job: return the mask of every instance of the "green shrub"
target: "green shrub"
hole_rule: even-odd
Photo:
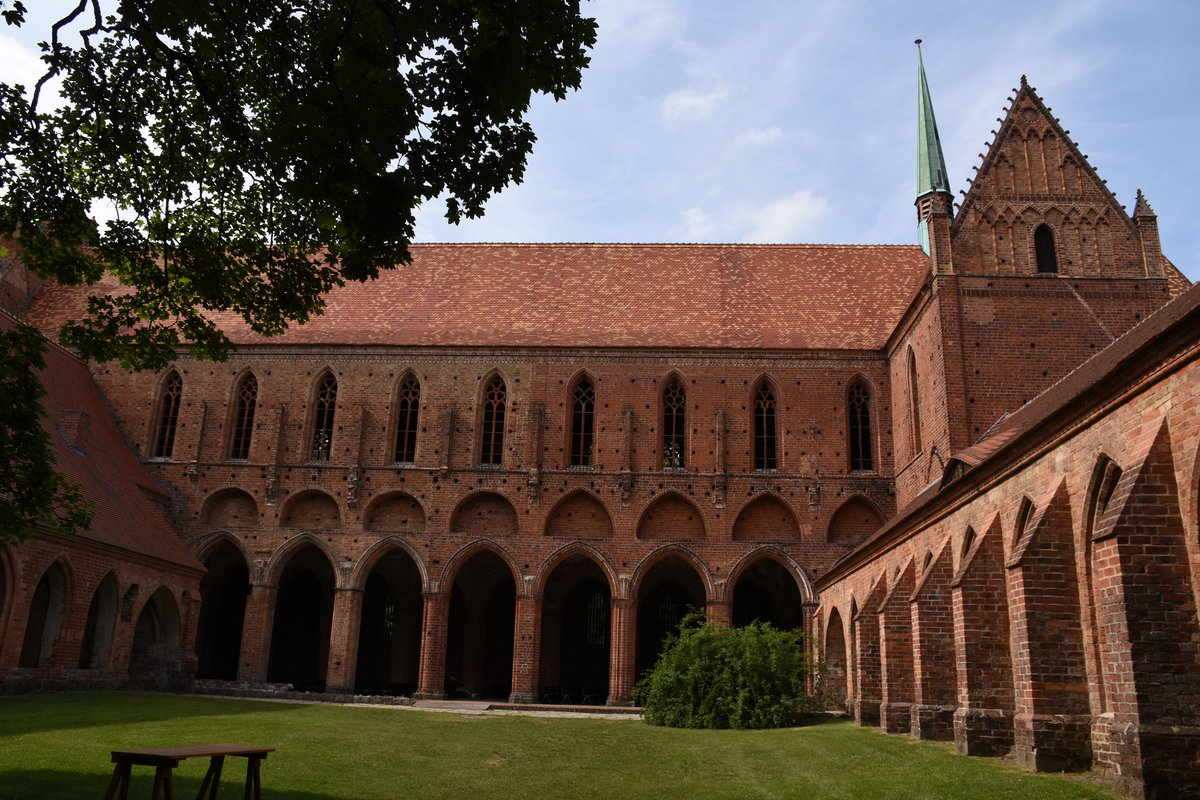
[[[634,695],[649,723],[674,727],[751,729],[784,727],[795,724],[802,715],[815,709],[814,700],[805,694],[805,679],[811,667],[805,644],[808,638],[803,633],[778,630],[761,621],[736,629],[705,621],[704,615],[694,611],[681,622],[679,632],[667,639],[657,665],[638,682]]]

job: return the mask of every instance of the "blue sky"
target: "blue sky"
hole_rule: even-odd
[[[594,0],[583,5],[600,23],[600,37],[581,90],[561,102],[537,98],[529,116],[539,138],[523,182],[489,202],[485,218],[450,226],[436,203],[421,209],[419,241],[475,241],[915,243],[916,38],[920,37],[953,190],[965,189],[1021,75],[1025,74],[1127,209],[1141,187],[1158,214],[1164,251],[1192,280],[1200,278],[1200,166],[1195,147],[1200,124],[1200,1],[1113,0],[926,2],[761,0]],[[0,73],[6,80],[28,68],[31,53],[9,35],[0,39]],[[39,14],[73,5],[75,0],[40,0]],[[17,34],[27,47],[45,34],[32,29]]]

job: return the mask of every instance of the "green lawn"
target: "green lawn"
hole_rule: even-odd
[[[948,747],[883,734],[843,721],[825,721],[801,728],[769,731],[704,731],[657,728],[629,719],[569,719],[516,716],[470,716],[386,708],[321,706],[127,693],[0,697],[0,797],[4,800],[66,800],[101,797],[111,773],[109,750],[229,741],[278,749],[263,764],[264,798],[363,800],[493,798],[856,798],[1113,798],[1097,786],[1057,776],[1030,774],[991,760],[955,756]],[[176,797],[194,797],[207,764],[193,759],[176,770]],[[240,797],[244,761],[229,759],[221,797]],[[130,798],[149,798],[151,769],[137,767]]]

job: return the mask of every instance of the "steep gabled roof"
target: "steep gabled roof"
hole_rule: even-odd
[[[66,350],[49,342],[45,354],[46,368],[39,374],[46,392],[42,403],[47,415],[42,424],[50,436],[58,470],[70,480],[81,485],[85,498],[95,504],[95,515],[91,529],[77,532],[81,538],[103,543],[191,569],[202,570],[203,566],[187,548],[150,497],[166,503],[166,495],[125,445],[86,365]],[[0,310],[0,331],[16,327],[16,319]]]
[[[791,349],[881,349],[929,272],[929,260],[917,246],[606,244],[414,244],[412,264],[382,273],[376,281],[350,284],[328,293],[325,313],[277,338],[262,338],[234,315],[219,315],[218,321],[236,344],[555,347]],[[49,333],[84,310],[88,293],[121,291],[111,279],[98,287],[47,287],[35,301],[28,320]]]
[[[1132,233],[1135,229],[1131,218],[1042,100],[1024,76],[1001,124],[956,215],[952,230],[956,233],[975,205],[985,205],[993,199],[1010,196],[1042,199],[1034,186],[1032,191],[1020,191],[1018,187],[1001,187],[996,184],[997,163],[1004,159],[1012,160],[1024,158],[1021,144],[1030,129],[1041,129],[1048,132],[1048,137],[1061,144],[1065,157],[1069,157],[1078,167],[1083,178],[1075,199],[1086,197],[1092,201],[1107,204],[1115,214],[1115,218],[1124,222]]]

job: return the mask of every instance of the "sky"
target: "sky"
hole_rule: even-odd
[[[536,97],[528,117],[538,137],[523,181],[490,200],[484,218],[450,226],[439,203],[426,204],[418,213],[418,242],[723,242],[885,244],[916,244],[916,38],[921,38],[926,70],[953,190],[965,190],[1023,73],[1128,210],[1140,187],[1157,213],[1164,252],[1192,281],[1200,280],[1200,171],[1195,144],[1200,126],[1200,2],[1190,0],[972,0],[905,2],[898,0],[589,0],[582,7],[599,21],[599,37],[580,89],[562,101]],[[35,48],[56,9],[73,7],[75,0],[35,0],[35,19],[23,30],[0,30],[0,79],[11,81],[36,69]]]

